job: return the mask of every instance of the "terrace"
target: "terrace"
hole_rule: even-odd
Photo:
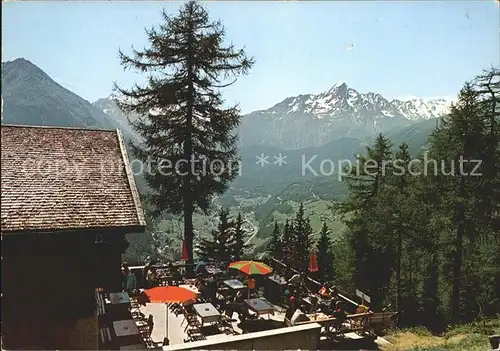
[[[117,336],[115,321],[104,327],[104,335],[111,334],[110,340],[101,340],[101,348],[122,349],[131,349],[162,348],[166,350],[201,349],[282,349],[297,348],[297,344],[303,349],[331,349],[333,344],[351,342],[372,345],[375,337],[370,331],[378,323],[386,323],[391,319],[389,313],[383,322],[374,312],[347,314],[344,320],[323,312],[309,303],[319,296],[313,292],[305,292],[296,296],[307,319],[300,322],[290,320],[285,313],[290,307],[276,301],[276,286],[286,279],[275,274],[259,279],[255,289],[250,289],[237,278],[232,270],[210,274],[204,278],[190,279],[182,278],[180,282],[169,279],[172,266],[158,268],[157,282],[162,286],[176,286],[197,293],[196,301],[185,303],[164,303],[148,302],[148,296],[143,289],[129,296],[125,293],[123,301],[115,304],[123,304],[123,312],[115,318],[108,312],[109,321],[117,318],[129,320],[131,330],[137,337],[124,340]],[[205,279],[213,279],[216,290],[214,296],[199,282]],[[106,304],[108,310],[113,303],[109,300]],[[144,267],[133,267],[134,271]],[[179,266],[173,269],[184,268]]]

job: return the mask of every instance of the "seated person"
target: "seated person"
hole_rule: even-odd
[[[242,292],[239,290],[236,294],[234,301],[235,303],[239,303],[244,302],[245,299]]]
[[[343,310],[341,301],[337,301],[336,304],[336,308],[334,312],[333,313],[333,317],[337,318],[339,322],[339,323],[343,323],[347,318],[347,315],[345,311]]]
[[[334,308],[330,308],[329,304],[327,304],[327,303],[323,301],[318,304],[318,310],[326,315],[330,315],[334,310]]]
[[[173,263],[171,262],[169,262],[167,268],[166,274],[169,275],[173,275],[174,270]]]
[[[359,304],[357,308],[355,313],[358,314],[366,313],[369,311],[369,307],[362,304]],[[363,326],[363,324],[368,322],[368,319],[365,317],[360,317],[355,320],[355,325],[356,327]]]
[[[217,282],[215,279],[211,278],[210,277],[207,281],[205,296],[213,302],[215,302],[217,293]]]
[[[135,274],[131,272],[129,268],[127,266],[124,271],[126,282],[125,290],[130,293],[134,292],[137,288],[137,283],[136,279]]]
[[[308,317],[298,308],[293,315],[290,321],[292,326],[296,324],[298,322],[310,321],[310,318]]]
[[[361,304],[357,306],[356,314],[368,313],[367,312],[369,311],[369,307],[362,304]]]
[[[148,331],[148,333],[150,336],[153,330],[154,325],[153,316],[150,314],[147,321]]]
[[[239,317],[240,321],[243,322],[250,316],[246,307],[243,303],[245,299],[243,293],[239,290],[235,296],[233,308],[234,306],[234,312],[237,312]]]
[[[158,285],[157,282],[156,278],[157,278],[156,268],[154,267],[152,267],[148,270],[146,279],[147,281],[149,289],[150,288],[152,288]]]
[[[174,285],[179,286],[182,280],[182,275],[178,268],[173,270],[173,274],[172,276]]]
[[[227,270],[226,264],[222,261],[220,261],[217,267],[221,272],[226,272]]]
[[[143,278],[147,280],[147,275],[152,265],[152,261],[149,256],[146,261],[146,263],[142,270],[142,272]]]
[[[291,296],[289,302],[290,300],[290,305],[286,312],[285,317],[286,318],[290,320],[292,320],[291,319],[297,308],[296,302],[294,296]]]
[[[317,297],[313,296],[310,299],[311,303],[310,310],[311,313],[317,312],[319,307],[319,302]]]
[[[284,302],[285,304],[290,301],[291,291],[292,290],[287,287],[284,292]]]
[[[297,286],[300,285],[301,281],[301,275],[297,273],[298,274],[294,274],[288,281],[288,285],[289,284],[293,286]]]

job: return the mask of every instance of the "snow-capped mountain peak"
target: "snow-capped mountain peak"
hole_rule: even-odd
[[[350,87],[344,82],[339,82],[324,92],[317,94],[302,95],[288,98],[271,108],[271,113],[276,114],[282,113],[287,114],[296,114],[300,113],[310,115],[314,118],[321,119],[327,118],[334,119],[341,115],[348,114],[353,117],[367,113],[375,113],[379,117],[397,117],[407,119],[413,121],[434,118],[441,116],[449,112],[450,102],[444,99],[425,100],[423,99],[413,99],[404,101],[396,99],[389,101],[380,94],[371,92],[365,93],[360,93],[356,90]]]
[[[380,94],[373,92],[362,93],[342,82],[337,83],[321,93],[300,95],[287,98],[267,110],[256,111],[244,117],[240,132],[243,144],[267,143],[287,148],[298,148],[321,145],[336,138],[348,136],[357,138],[361,138],[392,129],[406,126],[417,121],[440,117],[448,113],[450,108],[450,101],[443,99],[424,99],[414,98],[406,100],[396,99],[389,100]]]

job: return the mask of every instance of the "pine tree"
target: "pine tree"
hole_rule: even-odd
[[[240,212],[235,220],[232,224],[233,228],[233,234],[232,245],[228,249],[232,254],[236,260],[240,260],[251,248],[251,244],[247,244],[246,241],[248,240],[246,231],[243,228],[243,224],[244,222]]]
[[[222,261],[226,262],[230,260],[232,252],[231,249],[234,245],[234,229],[233,224],[229,217],[229,210],[221,208],[219,215],[219,223],[216,230],[211,230],[211,238],[202,238],[196,249],[197,254],[204,260],[213,261]]]
[[[246,74],[253,64],[253,60],[246,57],[244,50],[236,50],[232,45],[223,47],[225,33],[221,22],[211,22],[206,10],[195,0],[184,4],[176,17],[169,16],[164,9],[162,13],[163,23],[146,31],[150,46],[142,51],[133,50],[131,57],[119,52],[121,63],[125,69],[133,69],[147,75],[147,83],[143,86],[135,85],[129,90],[121,88],[115,84],[115,90],[120,94],[119,106],[124,113],[133,112],[143,116],[131,124],[142,140],[132,146],[134,156],[151,167],[144,177],[151,190],[148,198],[155,208],[156,215],[165,211],[175,214],[182,214],[184,219],[184,233],[190,262],[193,257],[193,213],[197,207],[207,213],[213,195],[223,193],[237,173],[237,136],[232,132],[241,120],[238,107],[226,108],[219,88],[225,87],[235,82],[226,80]]]
[[[270,256],[275,258],[276,259],[281,261],[283,257],[283,248],[281,240],[281,236],[280,229],[277,222],[275,222],[273,232],[266,250],[266,253]]]
[[[471,84],[466,83],[460,92],[457,104],[452,106],[450,117],[444,121],[442,129],[436,132],[434,136],[434,151],[436,147],[441,148],[438,152],[447,156],[440,161],[447,166],[445,174],[442,168],[438,178],[444,178],[448,186],[447,200],[450,218],[455,232],[451,239],[453,243],[452,256],[452,288],[450,309],[452,321],[456,322],[459,318],[460,293],[463,279],[462,275],[464,243],[466,233],[473,236],[474,228],[469,212],[474,206],[471,190],[475,187],[476,179],[466,176],[473,170],[468,162],[462,163],[463,160],[476,159],[482,148],[484,125],[478,116],[479,112],[478,96]]]
[[[294,241],[293,222],[286,219],[281,238],[281,240],[283,251],[282,262],[288,266],[292,266],[294,263],[294,245],[295,247]]]
[[[343,171],[347,174],[341,179],[347,183],[350,192],[349,197],[346,201],[340,203],[336,206],[342,214],[348,213],[354,210],[365,208],[370,206],[370,199],[375,197],[383,186],[387,178],[386,175],[390,174],[392,167],[391,141],[381,134],[379,134],[376,139],[372,147],[366,147],[366,155],[357,155],[357,162],[354,168],[349,166]]]
[[[330,281],[333,277],[333,271],[334,257],[332,251],[332,244],[329,235],[329,229],[325,221],[323,224],[318,241],[316,246],[317,252],[318,271],[321,281]]]
[[[369,294],[377,303],[381,303],[384,296],[383,287],[389,283],[393,265],[389,258],[394,256],[391,250],[393,245],[385,245],[390,241],[387,235],[378,237],[381,233],[385,233],[388,228],[389,222],[381,220],[381,216],[386,219],[391,216],[390,209],[385,206],[378,205],[386,202],[377,197],[381,194],[384,195],[392,170],[392,161],[391,142],[380,133],[372,146],[367,148],[365,155],[359,155],[356,167],[343,170],[347,174],[343,179],[347,184],[349,194],[346,199],[333,205],[333,209],[343,218],[348,230],[346,239],[353,251],[354,261],[354,269],[353,276],[355,286]]]
[[[312,228],[310,224],[309,218],[305,216],[304,208],[303,203],[301,203],[298,211],[295,216],[293,230],[294,244],[294,251],[292,256],[294,264],[295,269],[302,272],[306,272],[307,270],[312,244],[311,235],[312,237]]]

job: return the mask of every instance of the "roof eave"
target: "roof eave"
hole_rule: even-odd
[[[129,186],[134,203],[139,224],[143,226],[146,226],[145,218],[140,198],[132,172],[123,136],[120,130],[118,128],[116,131],[119,144],[126,174]]]
[[[16,230],[7,230],[1,229],[1,235],[4,236],[15,235],[32,234],[47,234],[64,233],[87,232],[112,232],[124,234],[133,233],[141,233],[145,232],[145,225],[132,225],[128,226],[120,226],[98,227],[91,227],[69,228],[51,228],[47,229],[27,228]]]

